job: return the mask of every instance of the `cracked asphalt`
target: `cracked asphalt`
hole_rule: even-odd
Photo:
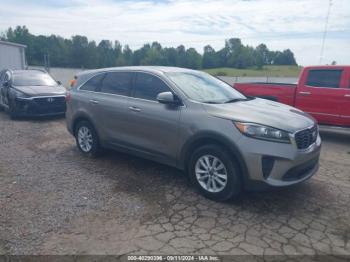
[[[88,159],[82,156],[75,147],[74,139],[67,133],[64,118],[46,119],[25,119],[12,121],[0,111],[0,254],[176,254],[209,254],[226,255],[230,254],[279,255],[350,255],[350,133],[322,131],[323,147],[321,157],[321,165],[319,173],[303,184],[290,188],[265,192],[245,193],[240,198],[228,203],[219,203],[203,198],[190,186],[184,174],[175,169],[131,156],[110,151],[98,159]]]

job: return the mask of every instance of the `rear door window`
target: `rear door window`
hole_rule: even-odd
[[[129,72],[108,72],[110,73],[106,73],[106,75],[102,82],[101,92],[119,95],[129,96],[131,90],[133,73]]]
[[[155,76],[145,73],[137,73],[137,74],[134,87],[134,97],[149,100],[156,100],[158,94],[163,92],[167,92],[171,91],[169,88],[162,80]]]
[[[80,90],[93,91],[98,91],[101,85],[101,82],[105,74],[100,74],[98,75],[97,75],[88,80],[87,82],[80,87]]]
[[[339,88],[340,86],[341,77],[343,70],[310,70],[308,76],[306,85],[316,87],[333,88]]]

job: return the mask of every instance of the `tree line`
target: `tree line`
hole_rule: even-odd
[[[18,26],[15,28],[10,28],[0,36],[2,40],[23,44],[27,46],[26,53],[28,65],[44,65],[44,61],[49,57],[50,66],[57,67],[92,68],[98,68],[118,66],[137,65],[152,65],[175,66],[196,69],[205,69],[221,67],[228,67],[244,69],[254,67],[260,69],[265,65],[297,65],[293,52],[288,49],[281,51],[270,51],[265,44],[261,44],[256,47],[247,45],[243,45],[239,38],[232,38],[225,41],[225,46],[221,49],[217,51],[209,45],[204,46],[203,54],[198,53],[195,48],[190,48],[186,49],[183,45],[176,47],[162,47],[160,43],[156,42],[149,44],[145,44],[140,48],[136,50],[132,50],[128,45],[123,45],[118,41],[102,40],[98,44],[94,41],[89,41],[86,36],[75,35],[68,39],[55,35],[48,36],[31,34],[26,26]]]

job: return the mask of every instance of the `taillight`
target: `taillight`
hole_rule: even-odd
[[[65,101],[68,102],[70,101],[71,97],[71,93],[70,92],[66,92]]]

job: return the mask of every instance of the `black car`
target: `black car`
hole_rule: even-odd
[[[9,114],[11,118],[15,118],[19,116],[44,116],[64,114],[66,109],[65,100],[66,89],[62,86],[60,82],[56,82],[47,72],[39,70],[4,70],[0,72],[0,107],[3,107]]]

